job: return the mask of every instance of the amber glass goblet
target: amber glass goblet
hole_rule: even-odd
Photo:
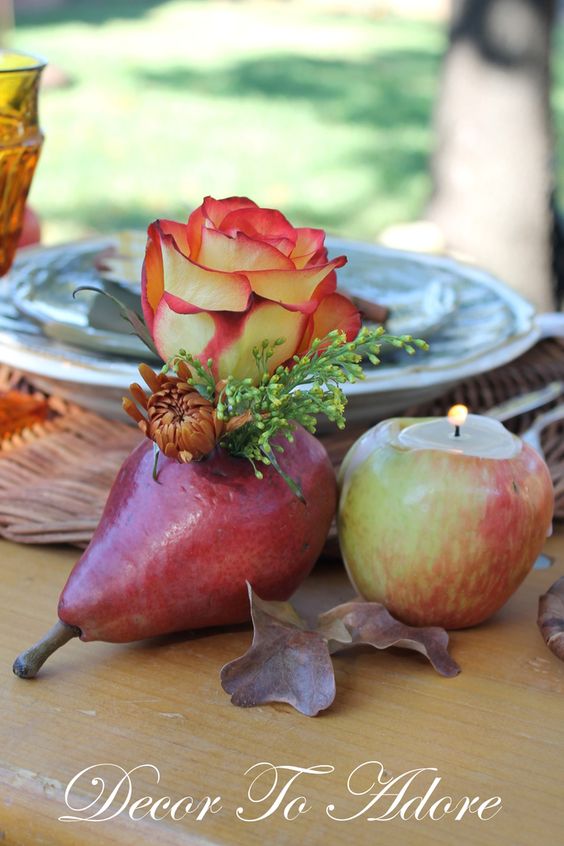
[[[25,204],[43,141],[43,136],[38,124],[38,92],[40,76],[45,64],[44,60],[24,53],[8,50],[0,50],[0,276],[8,271],[12,263],[23,223]]]

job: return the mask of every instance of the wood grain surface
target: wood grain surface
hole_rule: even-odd
[[[548,541],[546,551],[557,558],[551,569],[534,571],[498,616],[476,629],[451,633],[451,653],[463,669],[456,679],[441,679],[421,656],[397,650],[377,652],[362,648],[335,658],[338,689],[334,707],[317,719],[305,718],[284,705],[245,709],[234,708],[218,683],[221,665],[244,652],[251,640],[248,627],[183,635],[129,645],[71,642],[49,661],[36,680],[22,681],[11,674],[11,663],[18,652],[39,637],[55,620],[57,597],[78,552],[67,548],[25,547],[0,541],[0,842],[12,845],[69,846],[95,844],[276,844],[386,844],[407,846],[531,846],[538,843],[562,844],[564,827],[564,665],[547,650],[536,627],[537,597],[564,572],[564,531]],[[367,805],[369,797],[348,794],[346,781],[353,768],[370,761],[381,761],[389,775],[398,776],[416,767],[435,767],[442,781],[434,796],[502,797],[502,809],[487,822],[475,817],[368,822],[370,812],[346,823],[330,820],[325,808],[333,802],[336,816],[350,817]],[[133,773],[133,797],[221,796],[221,811],[200,820],[131,820],[125,812],[106,822],[60,822],[58,817],[70,813],[64,798],[66,784],[81,770],[103,762],[129,769],[150,763],[160,771],[160,784],[150,767]],[[305,794],[310,810],[291,822],[283,818],[282,809],[259,822],[242,822],[235,814],[239,807],[248,818],[262,815],[267,805],[248,801],[249,767],[262,761],[299,767],[330,764],[335,770],[327,775],[301,775],[286,799]],[[350,589],[340,566],[320,565],[302,588],[300,603],[327,607],[350,596]],[[85,776],[70,799],[86,806],[98,793]],[[405,799],[423,794],[431,781],[415,782]]]

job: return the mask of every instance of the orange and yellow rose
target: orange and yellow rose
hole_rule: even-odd
[[[305,351],[315,337],[324,337],[331,329],[342,329],[352,341],[360,327],[360,315],[350,300],[336,291],[336,269],[347,261],[344,256],[328,261],[323,229],[294,228],[279,211],[261,208],[247,198],[234,197],[220,200],[207,197],[186,223],[159,219],[150,225],[142,277],[142,292],[144,316],[159,354],[166,360],[184,349],[204,362],[213,358],[217,378],[254,376],[257,372],[251,350],[265,340],[285,339],[269,362],[271,372],[295,354]]]

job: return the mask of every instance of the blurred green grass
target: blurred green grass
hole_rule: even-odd
[[[316,225],[341,235],[372,240],[388,224],[418,217],[429,191],[428,159],[432,144],[431,116],[446,38],[443,26],[429,22],[337,14],[306,5],[209,2],[181,0],[74,0],[51,12],[19,14],[13,43],[21,48],[41,54],[70,77],[68,87],[43,90],[40,109],[46,141],[30,198],[43,220],[47,241],[123,227],[144,227],[157,216],[182,219],[208,193],[218,197],[244,193],[262,205],[280,207],[296,223]],[[555,102],[561,124],[564,113],[564,65],[558,63]]]

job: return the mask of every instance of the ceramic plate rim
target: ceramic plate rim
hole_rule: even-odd
[[[535,310],[532,304],[488,272],[471,264],[449,257],[399,250],[359,241],[328,237],[327,244],[330,251],[358,248],[377,255],[384,253],[390,256],[449,271],[459,276],[462,270],[466,276],[492,290],[510,307],[518,325],[517,333],[485,351],[477,352],[457,363],[426,365],[420,357],[416,363],[400,370],[386,365],[367,371],[365,380],[344,387],[345,392],[350,396],[403,390],[454,381],[498,367],[519,356],[536,343],[542,333],[535,320]],[[70,362],[59,354],[29,349],[20,339],[0,330],[0,353],[3,363],[40,376],[67,382],[75,382],[109,388],[126,388],[137,376],[137,366],[132,362],[111,362],[111,370],[103,360],[98,363]],[[72,245],[107,244],[115,236],[111,233],[72,241]],[[41,252],[51,252],[60,249],[64,244],[44,246],[31,246],[20,251],[20,256]]]

